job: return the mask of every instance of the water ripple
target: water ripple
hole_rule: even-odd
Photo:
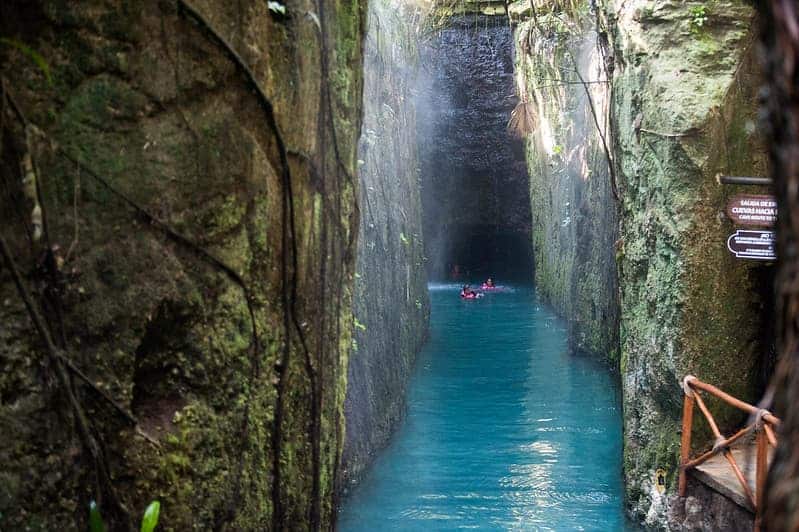
[[[380,456],[360,486],[349,495],[340,514],[339,527],[344,532],[358,531],[523,530],[624,530],[621,476],[621,419],[614,379],[597,362],[568,354],[564,324],[542,305],[531,290],[519,288],[465,305],[458,297],[459,284],[430,285],[432,309],[430,340],[419,357],[409,392],[407,418],[388,448]]]

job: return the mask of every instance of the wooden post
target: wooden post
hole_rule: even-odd
[[[771,446],[776,448],[777,444],[776,436],[774,433],[772,428],[766,423],[764,422],[763,427],[768,441]]]
[[[755,487],[756,491],[755,520],[755,532],[758,532],[761,528],[761,524],[763,504],[765,493],[765,487],[768,470],[768,442],[764,424],[758,431],[756,438],[756,480]]]
[[[755,496],[752,491],[730,450],[725,448],[723,455],[728,462],[732,469],[743,490],[753,507],[757,507]]]
[[[682,426],[681,443],[681,458],[678,488],[680,497],[685,497],[687,488],[687,472],[684,465],[690,460],[693,410],[694,401],[693,394],[689,395],[690,389],[687,382],[684,397]]]

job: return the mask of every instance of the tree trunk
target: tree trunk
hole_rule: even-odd
[[[776,285],[777,345],[780,361],[773,385],[775,413],[783,419],[778,446],[768,479],[764,513],[764,525],[767,530],[784,531],[799,529],[799,409],[795,408],[799,401],[799,248],[799,129],[799,13],[795,0],[768,0],[760,4],[762,30],[761,36],[765,49],[766,87],[765,91],[766,133],[769,138],[772,174],[779,203],[778,239],[779,267]]]

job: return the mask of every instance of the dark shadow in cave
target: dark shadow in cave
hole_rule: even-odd
[[[421,51],[422,73],[417,83],[417,122],[422,181],[423,225],[428,278],[434,281],[451,279],[456,264],[462,279],[476,280],[490,275],[502,280],[532,280],[533,271],[529,185],[522,142],[507,131],[507,121],[517,101],[514,90],[513,39],[505,18],[475,15],[451,18],[447,27],[436,32]]]

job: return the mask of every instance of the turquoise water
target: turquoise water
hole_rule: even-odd
[[[621,473],[621,412],[616,382],[605,368],[589,359],[568,354],[565,323],[539,302],[532,289],[518,287],[474,301],[460,301],[456,285],[430,285],[432,309],[430,339],[420,355],[410,387],[407,419],[359,486],[345,500],[339,518],[340,531],[428,530],[625,530]]]

